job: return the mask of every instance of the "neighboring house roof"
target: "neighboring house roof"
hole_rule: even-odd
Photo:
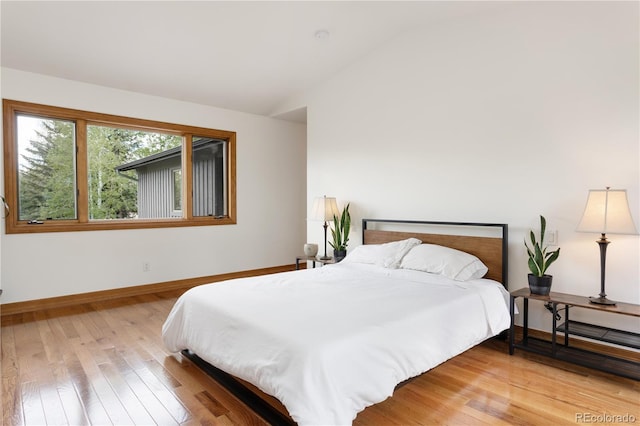
[[[119,172],[124,171],[132,170],[171,158],[179,156],[182,150],[182,145],[174,148],[157,153],[134,161],[117,166],[115,170]],[[222,139],[202,138],[193,143],[193,150],[195,151],[206,148],[206,145],[212,142],[224,142]]]

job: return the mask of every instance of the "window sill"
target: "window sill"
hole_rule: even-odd
[[[86,223],[82,223],[73,220],[65,221],[44,221],[41,223],[30,224],[26,221],[21,221],[16,224],[6,222],[6,234],[19,234],[63,232],[114,230],[139,229],[203,226],[224,225],[229,225],[236,224],[235,218],[226,216],[218,218],[212,217],[198,217],[190,219],[178,218],[147,220],[149,219],[115,220],[97,220]]]

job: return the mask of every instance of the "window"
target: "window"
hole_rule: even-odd
[[[89,219],[147,219],[176,217],[173,211],[173,185],[170,180],[174,170],[181,171],[181,154],[183,138],[176,135],[106,126],[87,124],[87,167],[89,206]],[[181,197],[181,190],[176,194]],[[181,198],[176,202],[181,205]]]
[[[192,146],[192,164],[193,176],[192,185],[194,197],[193,198],[193,212],[194,216],[212,216],[219,217],[224,216],[227,208],[226,201],[226,190],[225,177],[228,173],[226,168],[224,159],[227,155],[226,151],[227,147],[225,143],[211,138],[200,136],[194,136]]]
[[[189,226],[235,223],[235,132],[171,124],[12,101],[4,100],[5,193],[9,205],[15,206],[7,219],[7,233],[37,232]]]
[[[65,120],[49,119],[24,115],[17,115],[18,170],[18,197],[20,201],[18,205],[19,219],[24,220],[46,218],[50,220],[71,219],[77,219],[76,192],[76,175],[75,140],[76,128],[74,122]]]
[[[173,213],[176,217],[182,210],[182,172],[180,168],[176,169],[171,169],[172,177],[172,199]]]

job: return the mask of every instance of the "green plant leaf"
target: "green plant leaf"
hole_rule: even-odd
[[[538,266],[532,258],[530,257],[528,261],[528,265],[530,270],[532,274],[538,276],[542,276],[542,274],[539,269]]]
[[[547,268],[554,262],[558,259],[560,253],[560,249],[558,248],[556,251],[550,252],[550,255],[546,262],[546,266]]]
[[[534,248],[535,254],[535,260],[538,265],[540,265],[543,263],[544,259],[544,257],[541,249],[539,245],[536,244]]]
[[[525,245],[527,252],[528,256],[533,259],[534,255],[531,249],[527,246],[526,242],[525,241]]]

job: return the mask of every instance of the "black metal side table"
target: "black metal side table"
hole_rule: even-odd
[[[570,346],[570,335],[585,337],[593,340],[611,343],[640,350],[640,333],[614,329],[598,325],[570,320],[569,316],[570,308],[583,308],[616,314],[640,317],[640,305],[618,302],[614,305],[602,305],[591,303],[587,297],[569,294],[551,292],[548,296],[531,294],[528,288],[523,288],[510,293],[510,306],[511,320],[509,338],[509,352],[511,356],[517,348],[588,367],[630,378],[640,381],[640,355],[636,361],[617,357],[606,354]],[[529,300],[534,300],[550,303],[553,317],[552,333],[551,341],[529,336],[528,329],[528,308]],[[514,326],[515,312],[515,302],[518,297],[523,297],[523,333],[521,341],[516,342]],[[559,311],[564,311],[564,324],[557,325],[557,319]],[[562,333],[564,338],[562,343],[557,342],[557,333]]]

